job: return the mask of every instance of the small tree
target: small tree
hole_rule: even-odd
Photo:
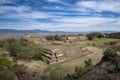
[[[110,64],[109,66],[108,64],[107,70],[111,73],[115,72],[116,70],[116,65],[114,64]]]
[[[77,67],[76,65],[75,69],[75,73],[79,76],[81,76],[88,71],[92,69],[93,65],[92,66],[92,61],[93,60],[89,59],[84,61],[85,65],[84,67]]]
[[[85,72],[85,68],[83,67],[77,67],[76,65],[75,70],[76,74],[79,76],[83,75]]]
[[[16,57],[18,57],[18,53],[20,53],[21,49],[21,47],[17,40],[13,39],[8,39],[9,46],[8,49],[9,53],[10,51],[11,56]]]
[[[103,54],[104,56],[102,57],[107,58],[112,56],[112,50],[108,48],[105,50],[104,50]]]
[[[58,35],[56,35],[54,36],[55,40],[61,40],[61,37]]]
[[[92,61],[93,60],[89,59],[84,61],[85,65],[85,67],[87,70],[91,69],[93,65],[92,66]]]
[[[47,38],[45,39],[50,40],[55,40],[54,36],[50,35],[45,37]]]
[[[23,46],[27,46],[28,44],[28,40],[21,38],[20,40],[20,44]]]
[[[88,40],[93,40],[93,37],[92,36],[88,36]]]
[[[100,38],[105,37],[101,34],[100,34],[97,36],[100,40]]]

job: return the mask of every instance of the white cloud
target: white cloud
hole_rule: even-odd
[[[18,17],[21,18],[29,18],[34,19],[42,18],[46,18],[50,17],[46,14],[41,12],[36,11],[32,11],[34,12],[26,13],[18,14]],[[16,15],[15,17],[17,17]]]
[[[8,3],[12,3],[11,2],[10,0],[6,1],[8,0],[0,0],[0,4]]]
[[[106,11],[120,12],[120,6],[119,1],[102,2],[100,1],[79,1],[81,2],[77,2],[75,6],[71,5],[72,6],[68,8],[63,6],[64,7],[53,6],[51,6],[57,10],[62,10],[67,12],[52,12],[36,11],[32,10],[29,6],[1,6],[0,9],[0,13],[2,13],[5,15],[1,16],[0,17],[1,18],[19,19],[23,20],[24,21],[13,23],[15,22],[0,22],[1,26],[4,26],[0,28],[6,28],[23,29],[39,29],[52,30],[56,30],[73,31],[77,31],[100,30],[109,30],[113,29],[116,30],[120,30],[120,17],[117,18],[113,17],[112,18],[102,17],[102,14],[98,14],[94,12],[92,13],[90,9],[97,11],[97,12]],[[50,19],[56,22],[42,23],[44,22],[39,22],[35,19],[41,19],[39,18]],[[48,0],[46,1],[65,4],[67,4],[61,0]],[[93,15],[94,17],[86,16],[82,17],[78,16],[62,16],[65,15]],[[50,7],[46,7],[46,6],[43,8],[52,8]],[[81,11],[79,12],[72,12],[73,11]],[[2,0],[4,1],[2,3],[6,2],[6,0]],[[99,16],[100,17],[95,17],[95,16]],[[70,10],[71,12],[69,12]],[[13,12],[15,13],[12,13]]]
[[[6,14],[10,11],[17,12],[17,13],[21,13],[25,11],[29,11],[31,9],[27,6],[16,6],[18,7],[14,6],[1,6],[0,9],[0,13],[2,13]]]
[[[61,0],[46,0],[49,2],[59,2]]]
[[[16,2],[18,0],[0,0],[0,4],[12,3]]]
[[[11,28],[12,25],[12,29],[14,27],[16,29],[38,29],[49,30],[56,31],[54,30],[63,31],[90,31],[88,30],[92,31],[97,30],[95,31],[99,30],[97,31],[104,30],[109,30],[113,29],[114,30],[118,30],[119,32],[120,26],[119,28],[120,24],[120,18],[110,18],[94,17],[87,17],[89,18],[81,17],[75,17],[77,18],[63,17],[65,18],[53,19],[54,20],[59,22],[55,23],[46,23],[38,22],[34,20],[30,20],[19,23],[7,23],[3,25],[9,28]],[[0,23],[1,25],[4,23]]]
[[[51,19],[55,18],[53,19],[60,18],[60,16],[55,16],[51,13],[47,12],[33,11],[32,11],[28,13],[24,12],[18,13],[11,13],[1,16],[0,17],[1,18],[7,18],[5,17],[9,18],[13,18],[16,19],[14,18],[21,19],[38,19],[43,18],[47,19]]]
[[[57,3],[69,6],[69,4],[61,0],[46,0],[49,2],[53,3]]]
[[[87,8],[92,9],[99,12],[103,11],[107,11],[120,12],[120,1],[118,0],[112,1],[114,0],[107,0],[105,1],[81,1],[76,3],[76,5],[80,8]]]

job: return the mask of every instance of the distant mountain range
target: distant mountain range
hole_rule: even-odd
[[[46,34],[44,35],[51,34],[85,34],[93,32],[107,33],[114,33],[118,31],[92,31],[78,32],[72,32],[58,31],[50,31],[37,29],[33,30],[22,30],[8,29],[0,29],[0,34],[28,34],[32,33],[41,34]]]

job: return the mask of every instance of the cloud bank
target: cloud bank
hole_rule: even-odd
[[[120,31],[120,1],[118,0],[87,0],[89,1],[81,0],[0,0],[0,29],[23,29],[21,30],[28,29],[39,29],[55,31],[77,31],[96,31],[111,30]]]

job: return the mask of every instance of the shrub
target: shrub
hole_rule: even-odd
[[[56,40],[61,41],[61,39],[62,41],[61,36],[57,35],[51,35],[46,37],[48,41],[49,40]]]
[[[0,80],[15,80],[15,77],[14,73],[5,67],[1,67],[0,65]]]
[[[85,67],[88,71],[89,70],[91,69],[93,65],[92,66],[92,61],[93,60],[89,59],[84,61],[85,65]]]
[[[12,63],[9,59],[4,57],[0,57],[0,66],[3,67],[11,68],[12,64]]]
[[[67,70],[62,67],[64,66],[58,65],[60,66],[51,67],[47,67],[44,71],[43,76],[41,80],[63,80],[63,78],[65,75],[67,71]]]
[[[115,41],[113,42],[109,42],[109,45],[114,45],[118,43]]]
[[[93,37],[92,36],[88,36],[88,40],[93,40]]]
[[[92,69],[93,65],[92,66],[92,61],[93,60],[89,59],[84,61],[85,65],[84,67],[75,67],[75,73],[79,76],[81,76],[88,71]]]
[[[98,36],[97,36],[99,39],[105,36],[101,35],[103,34],[98,34]]]
[[[44,54],[43,49],[38,49],[40,50],[36,50],[35,53],[34,55],[33,53],[33,58],[38,60],[42,60],[43,54]]]
[[[104,50],[103,55],[104,58],[107,58],[112,56],[112,50],[108,48],[109,49]]]
[[[86,71],[87,70],[83,67],[75,67],[75,71],[78,76],[79,76],[83,75]]]
[[[25,80],[26,74],[25,76],[26,72],[26,67],[25,67],[22,65],[14,65],[13,68],[13,70],[19,80]]]
[[[60,42],[61,38],[59,35],[55,35],[54,38],[55,36],[55,40],[59,40]]]
[[[95,46],[97,44],[93,43],[92,46]]]
[[[18,57],[18,53],[22,52],[21,51],[21,46],[18,42],[17,40],[13,39],[8,39],[9,46],[8,49],[9,53],[10,51],[11,56],[16,57]]]
[[[28,40],[21,38],[20,40],[20,44],[23,46],[27,46],[29,42]]]
[[[115,72],[116,68],[116,65],[114,64],[110,64],[112,65],[108,65],[107,70],[112,73]]]
[[[0,47],[4,49],[8,48],[8,44],[9,45],[7,41],[6,40],[2,40],[1,42],[0,40]]]

